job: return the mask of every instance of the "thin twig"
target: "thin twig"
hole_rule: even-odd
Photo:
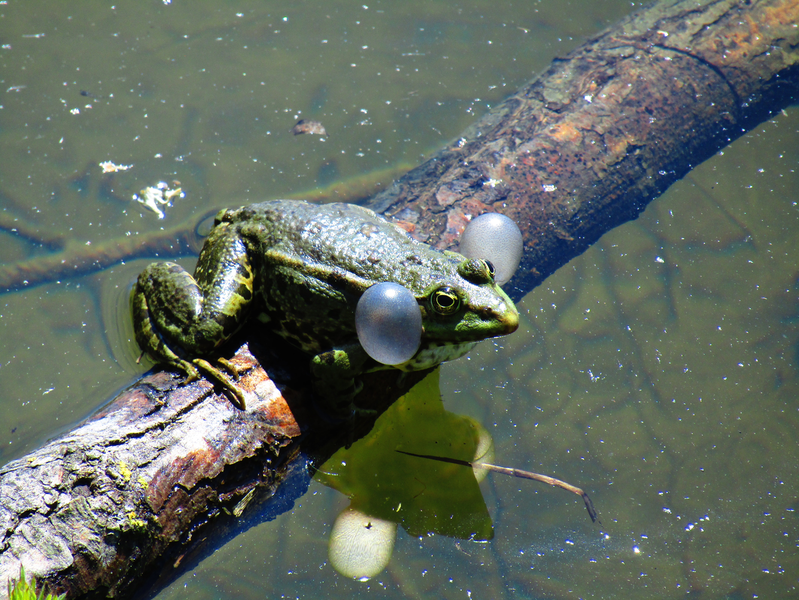
[[[586,492],[580,488],[553,477],[513,468],[504,467],[488,463],[472,462],[460,459],[413,453],[399,450],[397,452],[411,456],[428,459],[482,469],[505,474],[520,478],[535,480],[563,489],[578,495],[582,498],[592,522],[598,522],[598,514],[591,500]]]

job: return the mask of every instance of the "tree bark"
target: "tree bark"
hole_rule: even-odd
[[[417,237],[439,248],[453,248],[469,217],[491,209],[506,213],[520,224],[526,244],[522,266],[510,286],[517,299],[613,227],[636,217],[646,205],[693,167],[799,96],[799,0],[756,1],[667,1],[652,5],[585,43],[480,120],[460,138],[370,201],[371,206],[400,222]],[[354,431],[325,427],[313,410],[308,410],[307,363],[277,342],[257,347],[252,340],[240,347],[233,361],[241,370],[240,384],[249,395],[248,411],[238,411],[205,380],[188,384],[168,373],[152,373],[127,390],[94,417],[40,449],[0,469],[0,595],[5,593],[7,579],[17,577],[20,565],[68,597],[129,597],[159,562],[168,570],[192,558],[189,553],[211,528],[233,524],[247,505],[266,499],[303,460],[298,451],[311,443],[322,456],[369,428],[374,419],[356,422]],[[388,374],[367,381],[365,405],[383,410],[403,389],[387,397]]]
[[[241,378],[245,389],[257,391],[257,398],[246,412],[237,410],[224,399],[212,394],[212,386],[205,381],[183,387],[171,374],[162,372],[149,375],[121,394],[114,402],[74,430],[21,459],[6,465],[0,473],[0,520],[3,526],[3,551],[0,562],[3,579],[19,575],[19,562],[51,587],[72,597],[124,596],[145,570],[171,543],[191,538],[199,518],[212,519],[223,511],[237,512],[236,506],[256,484],[273,490],[281,481],[281,467],[296,449],[294,442],[300,433],[293,417],[273,382],[258,368]],[[251,366],[255,359],[246,355],[237,359],[243,368]]]
[[[344,427],[329,423],[306,403],[310,396],[306,356],[284,348],[277,337],[259,329],[249,343],[242,343],[231,360],[239,374],[238,383],[248,397],[247,411],[239,410],[206,380],[186,384],[182,375],[159,371],[144,377],[80,426],[0,470],[0,533],[3,543],[0,555],[1,595],[6,594],[6,579],[18,577],[20,565],[52,589],[71,598],[128,597],[143,585],[156,585],[159,577],[168,578],[176,567],[192,562],[213,546],[214,536],[232,529],[245,508],[265,503],[288,476],[307,483],[306,454],[311,451],[321,462],[338,448],[369,431],[377,414]],[[415,373],[387,395],[396,377],[373,373],[358,400],[381,412],[426,373]]]

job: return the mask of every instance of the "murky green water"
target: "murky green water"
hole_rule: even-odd
[[[797,591],[799,529],[797,525],[799,293],[799,111],[792,108],[698,168],[649,208],[640,219],[614,231],[524,299],[521,331],[442,368],[441,387],[446,410],[472,417],[493,435],[496,463],[552,474],[587,488],[599,510],[603,526],[591,525],[579,498],[539,484],[491,475],[481,485],[495,533],[492,542],[477,543],[440,536],[411,537],[400,529],[388,569],[367,583],[338,576],[327,560],[327,541],[333,521],[348,499],[316,482],[293,511],[237,537],[160,595],[181,598],[365,596],[425,598],[679,598],[701,590],[707,598],[784,597]],[[629,2],[523,2],[371,3],[157,2],[120,4],[41,2],[33,4],[11,1],[0,4],[0,209],[19,231],[0,230],[0,261],[11,263],[52,252],[35,241],[45,237],[82,247],[187,223],[214,208],[292,194],[404,164],[415,165],[529,77],[631,8]],[[139,373],[124,311],[128,286],[146,260],[0,296],[0,463],[19,456],[88,414]],[[164,220],[129,200],[133,193],[161,181],[178,180],[187,197],[175,201]],[[329,137],[294,136],[288,131],[299,117],[322,120]],[[105,175],[98,163],[108,160],[132,169]]]

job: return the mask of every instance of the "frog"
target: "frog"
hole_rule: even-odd
[[[175,262],[153,262],[140,273],[130,295],[135,338],[140,348],[154,360],[185,374],[187,382],[199,379],[201,372],[221,387],[235,406],[246,411],[245,393],[235,384],[236,369],[220,355],[212,365],[211,356],[219,355],[221,347],[252,318],[310,357],[311,382],[329,415],[352,416],[362,409],[354,402],[361,387],[360,375],[377,369],[394,368],[402,372],[424,370],[466,354],[478,341],[515,332],[520,316],[512,300],[495,282],[491,262],[434,248],[410,236],[406,230],[366,207],[343,203],[316,204],[295,200],[273,200],[220,211],[203,245],[193,275]],[[356,336],[355,313],[358,300],[367,289],[378,282],[394,282],[407,288],[417,301],[422,317],[422,334],[418,351],[407,362],[386,366],[369,357]]]

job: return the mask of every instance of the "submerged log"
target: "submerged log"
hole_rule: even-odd
[[[511,286],[517,299],[613,227],[637,216],[646,205],[696,165],[799,96],[799,0],[756,1],[667,1],[650,6],[594,38],[562,59],[474,125],[459,139],[372,200],[371,206],[398,220],[416,236],[440,248],[452,248],[470,215],[497,209],[518,221],[525,237],[525,258]],[[309,404],[306,361],[294,361],[279,342],[256,349],[251,341],[235,354],[243,388],[249,395],[248,411],[238,411],[205,380],[188,384],[168,373],[156,373],[143,378],[91,419],[32,453],[0,469],[0,595],[23,563],[27,571],[69,597],[129,597],[156,565],[178,566],[213,525],[236,519],[248,505],[276,490],[305,444],[335,446],[348,440],[341,428],[325,431]],[[392,401],[384,392],[389,381],[384,374],[360,402],[380,410]],[[371,425],[369,420],[356,423],[354,437]]]

